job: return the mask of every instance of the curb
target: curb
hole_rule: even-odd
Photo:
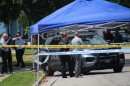
[[[0,82],[1,82],[5,79],[11,75],[11,74],[6,75],[2,74],[0,74]]]
[[[44,78],[45,80],[46,76],[45,74],[42,74],[39,79],[39,80],[35,82],[32,86],[37,86],[36,83],[38,83],[38,86],[40,86],[40,85]]]
[[[38,82],[38,84],[41,84],[42,80],[46,78],[46,75],[44,74],[42,74],[39,79]]]

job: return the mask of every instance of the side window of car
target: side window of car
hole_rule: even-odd
[[[60,41],[60,38],[53,38],[50,44],[51,45],[58,45]]]

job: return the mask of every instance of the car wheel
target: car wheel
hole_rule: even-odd
[[[48,64],[50,63],[45,63],[47,64],[42,64],[41,67],[43,71],[43,73],[44,73],[48,76],[53,76],[54,75],[54,71],[52,70],[50,65]]]
[[[118,63],[117,64],[113,69],[114,72],[117,73],[122,72],[122,70],[125,64],[125,61],[123,63],[119,63],[119,60],[121,59],[125,60],[125,57],[124,54],[121,54],[118,58],[121,58],[119,59],[118,59]]]
[[[122,72],[123,66],[116,66],[118,67],[114,67],[113,69],[115,73],[117,73]]]
[[[51,76],[55,75],[54,74],[54,71],[52,70],[50,65],[48,64],[45,68],[46,71],[46,75]]]
[[[83,68],[81,70],[82,74],[86,75],[89,74],[90,70],[91,69],[87,69]]]

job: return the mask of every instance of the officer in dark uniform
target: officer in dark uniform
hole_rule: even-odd
[[[73,69],[73,62],[69,55],[61,55],[60,58],[61,64],[61,68],[62,76],[63,78],[67,78],[66,73],[66,62],[68,65],[69,73],[70,77],[73,77],[74,76]],[[68,37],[66,33],[63,34],[63,40],[62,38],[59,44],[62,45],[68,45],[69,43]],[[69,48],[62,48],[59,50],[64,52],[66,51],[69,51]]]
[[[20,65],[22,69],[23,68],[25,67],[25,64],[23,60],[23,56],[24,54],[25,48],[21,48],[20,47],[16,48],[16,54],[17,64],[14,66],[19,67]],[[26,42],[21,36],[20,32],[17,32],[17,36],[15,37],[21,37],[19,39],[15,40],[15,44],[18,45],[24,45]]]

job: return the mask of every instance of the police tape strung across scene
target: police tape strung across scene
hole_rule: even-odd
[[[0,49],[1,47],[4,48],[12,48],[16,47],[25,48],[107,48],[120,47],[130,47],[130,44],[100,44],[96,45],[0,45]]]
[[[109,50],[89,50],[79,51],[75,51],[61,52],[54,52],[42,53],[36,54],[40,56],[41,55],[71,55],[80,54],[84,54],[85,56],[85,54],[98,53],[121,53],[119,52],[124,53],[130,53],[130,49],[113,49]]]
[[[87,49],[89,50],[79,51],[75,51],[61,52],[51,52],[45,53],[47,52],[43,53],[40,53],[35,56],[35,58],[38,56],[47,55],[48,55],[44,62],[42,63],[38,61],[38,59],[35,59],[35,64],[36,63],[38,63],[40,65],[46,63],[49,59],[49,55],[71,55],[80,54],[85,55],[95,53],[130,53],[130,49],[118,49],[104,50],[93,50]]]

